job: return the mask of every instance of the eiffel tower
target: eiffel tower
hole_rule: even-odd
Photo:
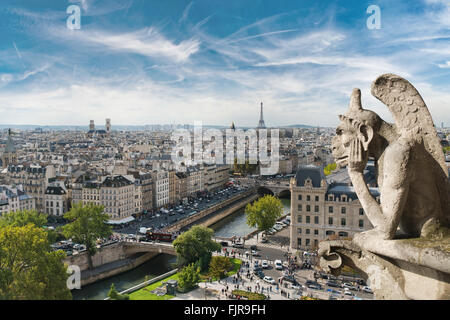
[[[257,129],[264,129],[266,128],[263,118],[263,103],[261,102],[260,118]]]

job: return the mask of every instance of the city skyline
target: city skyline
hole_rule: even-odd
[[[121,119],[115,123],[122,125],[145,125],[155,123],[193,123],[197,120],[209,125],[229,126],[233,122],[239,127],[256,127],[258,123],[259,103],[264,101],[266,126],[271,127],[299,124],[328,127],[337,126],[337,115],[346,111],[351,90],[355,87],[361,87],[363,106],[380,114],[385,120],[392,121],[387,108],[370,95],[370,82],[382,73],[392,72],[406,77],[415,83],[427,103],[435,123],[450,123],[447,104],[450,62],[447,57],[450,32],[450,7],[447,0],[426,0],[413,3],[377,1],[381,14],[381,29],[369,30],[367,25],[369,1],[349,1],[349,7],[338,6],[337,1],[323,1],[319,3],[286,1],[275,3],[268,1],[253,2],[251,7],[245,3],[219,3],[210,7],[206,1],[170,1],[166,3],[153,3],[137,0],[106,1],[96,0],[70,0],[57,3],[42,0],[39,5],[24,1],[3,1],[0,5],[0,18],[3,38],[0,42],[0,109],[3,113],[2,124],[72,125],[85,126],[90,119]],[[69,16],[65,11],[71,4],[81,7],[81,30],[69,30],[65,24]]]

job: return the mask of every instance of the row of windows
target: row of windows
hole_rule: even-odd
[[[308,246],[312,243],[311,242],[310,239],[305,239],[305,245]],[[298,238],[297,241],[298,246],[302,246],[302,239],[300,238]],[[318,240],[316,239],[314,239],[314,246],[318,246]]]
[[[51,207],[55,206],[53,204],[55,203],[52,201],[48,202],[50,201],[46,201],[46,206],[49,207],[49,206]],[[56,203],[55,207],[59,207],[59,202],[54,202]]]
[[[335,200],[334,195],[330,194],[329,196],[328,194],[328,201],[333,201]],[[341,197],[341,201],[344,202],[348,201],[348,199],[346,195],[342,195]],[[317,202],[320,201],[320,197],[319,195],[315,195],[313,200]],[[311,195],[306,195],[306,201],[311,201]],[[298,196],[298,200],[301,201],[303,200],[303,195],[299,194]],[[337,198],[335,199],[339,201],[339,198]]]
[[[311,196],[309,195],[306,196],[306,201],[311,201]],[[319,195],[316,195],[315,197],[315,201],[318,202],[320,198]],[[302,201],[303,198],[301,194],[298,195],[298,200],[301,201]]]
[[[306,224],[310,224],[311,222],[311,217],[309,216],[305,216],[305,222]],[[329,217],[328,220],[328,225],[334,225],[334,221],[333,217]],[[358,223],[358,224],[360,228],[364,228],[364,220],[360,219]],[[342,226],[346,226],[346,218],[341,218],[340,225]],[[314,224],[319,224],[320,218],[319,220],[319,216],[314,216]],[[303,223],[303,216],[299,215],[297,218],[298,223]]]
[[[334,213],[334,208],[333,206],[329,206],[328,208],[328,212],[330,213]],[[301,212],[303,211],[303,208],[302,204],[299,204],[298,207],[298,211]],[[310,205],[306,205],[306,212],[311,212],[311,207]],[[342,214],[346,214],[346,207],[341,207],[341,212]],[[314,212],[318,213],[319,211],[319,206],[315,205],[314,208]],[[359,215],[363,215],[364,213],[364,211],[361,207],[359,210]]]
[[[314,230],[314,235],[318,235],[319,234],[319,230],[315,229]],[[305,229],[305,234],[310,234],[310,229]],[[298,234],[302,234],[302,228],[298,228]]]

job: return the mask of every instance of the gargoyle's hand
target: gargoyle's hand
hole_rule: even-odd
[[[360,139],[355,139],[351,142],[350,148],[350,152],[348,164],[348,168],[349,172],[354,172],[363,173],[364,170],[367,164],[368,158],[368,152],[364,151],[362,144],[359,140]]]

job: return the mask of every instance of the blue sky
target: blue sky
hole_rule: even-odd
[[[2,124],[87,125],[91,118],[101,125],[105,118],[112,118],[112,124],[192,123],[196,121],[217,125],[256,126],[258,122],[259,102],[264,101],[266,126],[302,124],[334,126],[338,123],[337,115],[345,112],[352,89],[358,87],[362,89],[364,106],[377,112],[388,121],[392,119],[386,107],[370,95],[370,84],[380,74],[391,72],[405,77],[415,85],[424,98],[437,125],[450,123],[450,0],[383,1],[243,0],[235,1],[201,0],[187,1],[163,0],[2,0],[0,4],[0,108]],[[66,25],[68,5],[78,5],[81,9],[81,30],[69,30]],[[381,30],[369,30],[365,24],[370,15],[366,11],[371,4],[381,8]]]

